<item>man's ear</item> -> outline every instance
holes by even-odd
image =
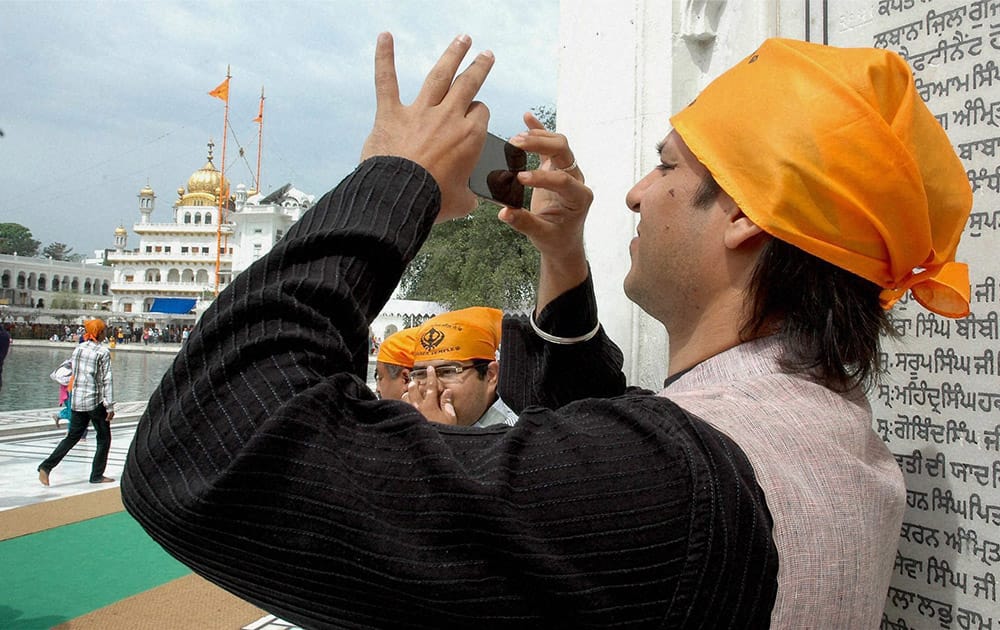
[[[723,198],[722,202],[729,219],[724,232],[724,245],[732,251],[747,246],[755,246],[759,243],[761,235],[767,235],[764,231],[749,219],[729,195],[722,193]]]
[[[410,381],[410,368],[403,367],[400,372],[402,379],[404,384],[408,384]]]
[[[496,387],[498,381],[499,373],[499,362],[494,360],[490,362],[487,369],[486,378],[487,382]]]

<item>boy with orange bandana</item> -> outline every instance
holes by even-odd
[[[102,344],[106,336],[106,323],[98,317],[85,321],[83,341],[75,348],[71,358],[73,387],[72,392],[70,426],[67,434],[48,457],[38,467],[39,482],[48,487],[50,473],[85,435],[88,425],[93,425],[97,438],[97,447],[94,454],[90,476],[90,483],[109,483],[115,480],[104,475],[111,444],[111,422],[114,416],[113,379],[110,352]]]

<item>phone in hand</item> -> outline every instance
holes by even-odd
[[[507,207],[524,208],[525,188],[516,178],[516,174],[527,169],[527,156],[526,152],[493,134],[487,133],[486,141],[482,152],[469,180],[469,187],[478,196]]]

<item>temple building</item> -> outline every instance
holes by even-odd
[[[187,187],[178,189],[169,221],[154,222],[156,195],[148,183],[138,194],[139,221],[132,229],[139,239],[138,247],[128,248],[128,231],[121,225],[114,232],[114,251],[108,251],[107,260],[114,270],[111,288],[112,300],[111,311],[121,314],[137,313],[167,313],[183,316],[200,312],[241,271],[272,248],[288,229],[314,202],[314,196],[303,193],[288,184],[265,196],[240,184],[219,209],[220,190],[229,190],[229,186],[213,163],[213,143],[209,141],[207,162],[188,179]]]

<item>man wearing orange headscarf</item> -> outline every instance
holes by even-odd
[[[837,48],[787,39],[770,39],[702,91],[695,101],[671,118],[673,129],[657,147],[659,165],[630,189],[624,201],[639,221],[629,248],[632,265],[623,283],[627,296],[666,327],[670,342],[669,375],[659,395],[733,440],[749,461],[771,514],[779,567],[771,628],[875,628],[879,625],[892,572],[905,502],[905,487],[896,459],[872,429],[872,413],[865,393],[880,377],[880,335],[898,336],[886,311],[905,294],[937,315],[955,318],[969,314],[969,269],[954,257],[973,202],[965,170],[943,129],[918,95],[910,69],[900,56],[887,50]],[[552,192],[540,198],[548,215],[567,219],[561,224],[508,208],[505,219],[530,237],[543,255],[535,330],[557,354],[597,321],[566,307],[567,295],[587,290],[588,269],[580,233],[588,193],[578,172],[576,182],[536,182]],[[534,131],[511,141],[528,150],[543,150],[544,132]],[[554,165],[576,164],[567,145],[551,154]],[[592,394],[581,389],[556,401],[535,397],[527,402],[557,404]],[[547,372],[556,384],[573,385],[551,361]],[[544,378],[524,369],[525,381]]]
[[[402,400],[410,380],[410,371],[413,367],[413,348],[416,338],[417,327],[411,327],[396,332],[390,335],[379,345],[375,369],[376,394],[382,399]]]
[[[90,483],[110,483],[115,480],[104,475],[111,444],[110,424],[114,416],[113,381],[110,351],[102,345],[106,335],[106,326],[103,320],[96,318],[83,322],[85,331],[82,342],[76,347],[71,357],[73,389],[71,395],[71,409],[70,426],[67,434],[48,457],[38,467],[39,481],[48,487],[51,472],[84,435],[88,426],[92,424],[95,428],[97,445],[90,474]]]
[[[495,59],[485,50],[458,74],[472,43],[466,35],[450,41],[412,105],[400,103],[392,36],[382,33],[375,48],[376,114],[359,166],[294,225],[278,245],[221,293],[151,400],[132,444],[121,489],[125,507],[166,549],[207,578],[299,625],[331,627],[466,627],[877,628],[892,568],[905,498],[899,467],[873,430],[864,387],[879,374],[879,332],[893,330],[883,310],[905,293],[941,315],[962,316],[968,309],[967,269],[953,258],[972,198],[958,157],[917,94],[904,60],[884,50],[838,48],[770,39],[680,112],[658,151],[660,164],[627,194],[626,204],[640,218],[624,289],[631,299],[664,324],[670,335],[669,377],[661,394],[625,388],[621,353],[600,327],[582,234],[592,197],[567,140],[527,116],[529,130],[511,141],[541,155],[542,167],[517,177],[534,188],[531,211],[504,208],[499,217],[527,235],[542,255],[536,308],[528,321],[505,320],[499,384],[503,399],[520,414],[516,425],[474,429],[427,421],[436,411],[376,399],[364,384],[369,327],[437,220],[466,216],[475,203],[467,182],[484,143],[489,111],[475,99]],[[441,330],[427,337],[427,358],[449,347]],[[428,367],[426,399],[439,392]]]
[[[469,307],[435,316],[421,326],[415,335],[416,341],[413,347],[414,366],[406,399],[432,421],[461,426],[485,427],[516,424],[517,416],[498,395],[499,365],[497,359],[500,343],[503,314],[499,309],[484,307]]]

